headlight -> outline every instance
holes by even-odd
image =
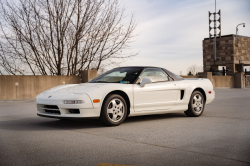
[[[65,99],[64,104],[83,104],[85,102],[82,100],[66,100]]]

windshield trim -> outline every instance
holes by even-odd
[[[109,74],[110,73],[117,69],[126,68],[140,68],[141,70],[141,72],[140,70],[136,79],[135,77],[135,81],[128,84],[135,84],[142,72],[147,67],[141,67],[137,66],[139,67],[135,66],[137,67],[120,67],[114,68],[104,73],[89,81],[87,82],[90,83],[115,83],[122,84],[119,82],[120,83],[116,82],[90,82],[94,80],[94,79],[98,79],[96,80],[103,78],[101,77],[100,76]]]

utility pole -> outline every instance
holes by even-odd
[[[214,37],[213,41],[214,57],[214,68],[216,64],[215,63],[217,59],[216,56],[216,37],[219,36],[221,39],[221,10],[220,9],[218,13],[216,13],[216,0],[215,1],[215,11],[214,13],[210,13],[210,10],[209,13],[209,38],[212,39],[210,38]],[[212,20],[211,21],[210,16],[213,14],[214,15],[214,19]],[[214,27],[210,27],[211,22],[214,22]],[[218,14],[220,16],[218,20],[217,19],[216,21],[216,15]],[[214,34],[211,34],[210,32],[213,28],[214,30]],[[218,28],[220,30],[219,34],[217,34],[217,28]],[[218,26],[216,25],[217,21],[220,23],[220,25],[217,27]]]
[[[214,65],[215,67],[216,55],[216,33],[217,35],[216,31],[217,27],[216,29],[216,21],[217,23],[216,18],[216,0],[215,1],[215,8],[214,21],[214,35],[215,33],[214,38]]]

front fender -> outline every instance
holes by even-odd
[[[99,88],[98,89],[94,89],[85,93],[90,97],[93,103],[93,107],[96,108],[101,108],[104,101],[107,95],[115,91],[121,91],[125,93],[127,95],[131,105],[133,105],[133,88],[132,84],[125,84],[117,85],[111,84],[109,85],[110,84],[103,86],[99,86]],[[98,99],[101,101],[98,103],[94,103],[93,100],[96,100],[94,99]]]

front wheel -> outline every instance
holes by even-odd
[[[110,94],[105,100],[102,107],[100,118],[103,123],[109,126],[116,126],[121,124],[125,119],[127,115],[127,105],[124,99],[120,95],[114,94]]]
[[[188,110],[184,112],[187,116],[193,117],[197,117],[199,116],[203,113],[205,105],[204,97],[201,92],[197,91],[194,91],[191,96],[190,101],[188,106]]]

